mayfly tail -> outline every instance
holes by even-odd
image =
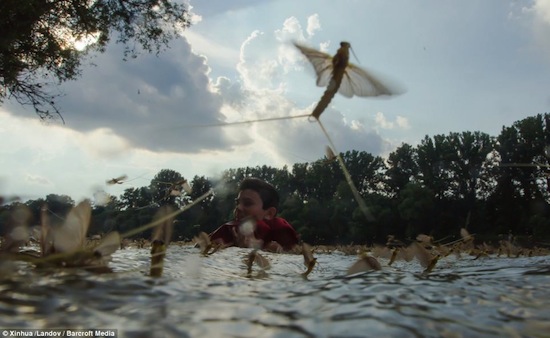
[[[330,145],[335,154],[338,161],[344,174],[346,180],[360,208],[367,220],[372,221],[375,219],[370,212],[363,199],[360,195],[352,180],[350,175],[340,154],[336,149],[332,140],[325,128],[319,119],[317,119],[318,122]]]
[[[334,81],[333,79],[325,91],[323,95],[311,114],[311,116],[316,117],[314,118],[319,119],[320,116],[327,107],[336,93],[338,89],[338,87]]]
[[[275,117],[260,119],[241,121],[222,123],[205,124],[187,125],[177,126],[165,128],[161,130],[177,129],[186,128],[195,128],[218,127],[222,127],[231,126],[242,125],[260,122],[266,122],[284,120],[307,117],[311,115],[308,114],[300,114],[302,115]]]

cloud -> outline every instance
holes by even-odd
[[[189,4],[188,5],[188,9],[190,17],[190,21],[191,25],[195,25],[201,22],[203,18],[202,17],[201,15],[196,13],[193,9],[195,7]]]
[[[201,129],[185,127],[223,122],[226,118],[221,112],[222,99],[219,94],[212,91],[208,75],[210,71],[205,57],[194,54],[184,37],[173,42],[170,49],[158,56],[145,54],[126,62],[120,60],[122,54],[121,47],[112,44],[107,53],[99,55],[94,61],[97,67],[88,67],[84,70],[82,78],[76,82],[67,84],[62,88],[67,95],[59,102],[66,121],[66,127],[82,132],[90,132],[96,130],[110,130],[110,133],[125,139],[129,146],[156,151],[168,151],[194,153],[209,149],[230,149],[223,131],[216,133],[208,133]]]
[[[545,24],[550,26],[550,1],[546,0],[535,0],[533,7],[533,8],[536,13],[537,18]]]
[[[110,128],[99,128],[87,133],[81,133],[77,134],[80,143],[86,151],[96,158],[108,159],[119,156],[130,149],[130,147],[127,141],[114,133]]]
[[[374,119],[377,126],[383,129],[392,129],[396,128],[403,129],[409,129],[410,127],[409,123],[407,118],[401,116],[397,116],[395,122],[389,121],[386,118],[382,112],[377,112]]]
[[[308,106],[300,107],[290,99],[287,91],[293,78],[298,75],[296,71],[303,72],[306,62],[301,55],[289,42],[293,40],[306,40],[301,23],[294,17],[289,17],[282,23],[282,27],[270,33],[266,32],[254,31],[243,42],[240,49],[240,60],[237,66],[238,79],[226,77],[216,79],[214,86],[232,112],[231,121],[247,121],[277,117],[308,115],[319,97],[310,97]],[[245,136],[254,141],[255,148],[263,149],[263,154],[271,158],[275,164],[281,164],[316,160],[322,157],[328,141],[316,122],[309,122],[306,117],[287,120],[252,123],[246,127]],[[386,153],[391,146],[389,142],[385,140],[373,129],[369,129],[357,121],[346,121],[341,112],[329,107],[322,116],[322,121],[340,152],[353,149],[363,150],[376,154]],[[318,16],[314,15],[308,18],[308,26],[311,32],[320,27]],[[392,124],[406,126],[406,119],[402,118]],[[315,81],[312,77],[307,85],[315,89]]]
[[[399,128],[404,129],[410,129],[410,125],[407,118],[401,116],[397,116],[396,119],[396,124]]]
[[[550,41],[548,38],[550,35],[550,0],[535,0],[534,4],[532,7],[534,14],[534,23],[533,21],[535,39],[537,43],[542,49],[547,57],[550,56]]]
[[[236,162],[246,166],[252,163],[274,165],[315,160],[323,156],[327,141],[318,126],[305,118],[272,122],[253,123],[234,127],[206,127],[232,122],[309,114],[319,97],[308,97],[305,104],[299,104],[289,97],[289,88],[295,88],[299,75],[308,80],[306,85],[315,90],[315,79],[301,75],[307,63],[289,41],[295,39],[306,40],[303,26],[296,18],[290,17],[283,22],[281,27],[270,32],[252,31],[240,45],[236,76],[222,76],[215,79],[210,78],[210,68],[206,57],[195,54],[185,38],[176,41],[168,51],[157,56],[145,54],[127,62],[121,62],[122,49],[118,45],[109,46],[109,51],[94,58],[95,67],[85,67],[81,80],[63,85],[65,97],[59,102],[67,124],[49,126],[49,131],[41,131],[72,139],[63,147],[65,152],[80,152],[85,157],[67,160],[75,171],[87,161],[123,160],[140,167],[156,170],[161,163],[179,163],[190,160],[181,154],[190,154],[222,170]],[[352,149],[365,150],[375,154],[384,153],[389,144],[373,129],[369,129],[356,121],[347,121],[339,111],[329,107],[322,118],[339,150],[344,151]],[[38,162],[50,159],[60,160],[59,154],[50,152],[59,149],[46,149],[30,161]],[[308,20],[309,31],[313,32],[320,25],[317,15],[311,15]],[[205,157],[223,154],[233,157],[232,161],[210,161]],[[106,172],[106,177],[125,172]],[[144,160],[139,162],[140,151]]]
[[[290,17],[285,20],[281,29],[277,29],[274,33],[275,36],[278,41],[303,40],[305,40],[305,36],[304,36],[302,27],[299,21],[296,17]]]
[[[29,182],[31,184],[36,184],[46,186],[51,186],[53,185],[51,181],[48,179],[39,175],[35,175],[27,174],[25,178],[25,181]]]
[[[519,12],[514,5],[509,17],[514,19],[526,17],[531,27],[535,46],[538,50],[543,52],[546,59],[550,56],[550,41],[547,36],[550,36],[550,0],[534,0],[526,7],[522,2]]]
[[[25,199],[43,198],[50,193],[70,195],[75,199],[92,198],[94,193],[102,189],[112,195],[122,194],[125,189],[147,185],[160,170],[168,168],[179,172],[185,177],[191,179],[194,175],[216,177],[222,170],[248,165],[259,165],[267,163],[268,158],[262,156],[252,139],[244,138],[246,127],[225,128],[231,138],[231,142],[237,149],[191,154],[171,152],[157,152],[134,148],[126,148],[127,144],[109,129],[99,129],[84,133],[57,125],[44,125],[36,117],[26,118],[16,117],[0,109],[0,133],[2,137],[0,144],[0,158],[6,159],[0,169],[0,196],[19,196]],[[105,181],[124,174],[129,177],[124,184],[107,186]],[[202,128],[211,132],[221,133],[220,128]]]
[[[315,33],[317,31],[321,29],[321,27],[318,14],[314,14],[314,15],[309,16],[307,20],[307,27],[306,31],[307,31],[309,37],[313,36]]]

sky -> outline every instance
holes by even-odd
[[[225,126],[218,126],[224,123],[309,114],[325,90],[316,86],[314,69],[293,45],[293,40],[333,55],[342,41],[350,42],[355,54],[349,61],[405,91],[400,95],[382,98],[346,97],[337,94],[321,118],[338,151],[359,150],[385,157],[403,143],[416,145],[426,136],[476,130],[497,137],[503,127],[525,118],[550,111],[550,0],[515,1],[493,0],[471,0],[465,1],[435,0],[413,1],[356,0],[328,1],[190,0],[193,24],[159,56],[146,54],[125,62],[121,45],[110,45],[105,53],[92,57],[93,65],[84,65],[81,78],[52,89],[64,95],[57,101],[65,122],[41,122],[30,107],[7,101],[0,108],[0,196],[25,200],[43,198],[49,193],[69,195],[76,201],[94,196],[99,190],[118,197],[127,188],[146,186],[161,169],[172,169],[191,180],[195,175],[216,178],[226,169],[262,165],[277,167],[318,160],[323,157],[328,143],[319,126],[303,118]],[[105,181],[123,175],[129,176],[124,184],[108,186]]]

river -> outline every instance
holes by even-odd
[[[302,255],[262,253],[272,264],[266,272],[255,266],[249,275],[243,259],[251,250],[238,248],[228,248],[206,257],[200,255],[199,249],[188,245],[171,245],[166,256],[163,276],[159,278],[148,277],[150,249],[130,248],[116,251],[110,264],[115,272],[108,274],[94,274],[78,269],[39,270],[22,263],[9,262],[11,272],[0,276],[0,328],[59,329],[117,329],[119,337],[391,337],[550,337],[550,256],[509,258],[492,256],[476,260],[466,255],[441,258],[432,273],[424,274],[418,262],[397,261],[389,268],[387,259],[379,259],[384,269],[346,276],[347,270],[358,258],[338,251],[316,254],[317,264],[307,280],[300,275],[305,271]]]

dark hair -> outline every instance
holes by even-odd
[[[253,190],[259,194],[262,200],[263,204],[263,209],[265,210],[272,207],[278,208],[279,200],[279,195],[275,188],[270,184],[260,179],[256,178],[246,178],[240,183],[239,190],[240,191],[247,189]]]

